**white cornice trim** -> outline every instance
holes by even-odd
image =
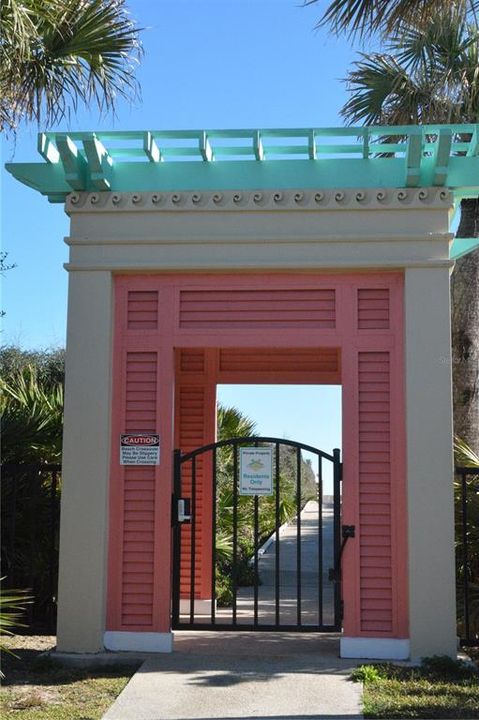
[[[65,263],[62,267],[69,272],[76,271],[107,271],[115,273],[138,273],[186,272],[211,273],[238,272],[289,272],[351,271],[350,272],[382,269],[387,270],[402,270],[406,268],[454,268],[454,261],[448,260],[406,260],[397,260],[372,262],[328,261],[315,263],[309,262],[306,267],[304,262],[295,264],[288,260],[283,264],[271,265],[271,262],[248,264],[241,262],[236,262],[229,264],[213,265],[205,260],[204,264],[196,264],[192,266],[186,266],[181,263],[175,264],[169,263],[161,266],[150,262],[132,264],[128,262],[93,264]]]
[[[441,233],[408,234],[369,234],[362,236],[355,234],[343,234],[287,237],[275,235],[261,236],[252,235],[220,237],[215,238],[210,235],[181,236],[172,238],[164,237],[110,237],[100,236],[96,237],[75,235],[64,237],[64,241],[68,246],[131,245],[139,246],[146,245],[211,244],[215,245],[272,243],[276,244],[329,243],[346,243],[415,242],[451,242],[454,238],[454,233]]]
[[[77,192],[68,195],[65,204],[65,210],[68,214],[77,213],[106,212],[149,212],[153,211],[174,212],[197,212],[282,211],[363,210],[452,208],[454,204],[453,194],[447,189],[439,187],[427,188],[398,188],[315,190],[294,189],[288,190],[224,191],[130,192]]]

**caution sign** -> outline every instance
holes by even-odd
[[[159,434],[147,433],[136,433],[134,434],[121,434],[120,447],[120,465],[160,465],[160,438]]]
[[[240,448],[240,472],[239,495],[261,496],[273,494],[272,467],[272,452],[271,448],[261,448],[252,447],[248,448]]]

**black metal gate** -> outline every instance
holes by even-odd
[[[354,536],[354,526],[341,526],[341,484],[342,466],[338,448],[329,454],[309,445],[284,439],[254,436],[233,438],[204,446],[184,454],[176,449],[174,461],[173,532],[173,578],[172,625],[174,629],[221,630],[270,630],[331,632],[340,630],[342,617],[341,586],[341,555],[347,538]]]

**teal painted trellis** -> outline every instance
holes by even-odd
[[[63,202],[71,191],[161,191],[312,188],[424,187],[443,186],[452,192],[455,200],[479,196],[479,124],[443,125],[292,129],[270,129],[100,132],[44,133],[39,134],[38,149],[45,162],[37,163],[7,163],[6,168],[18,180],[47,196],[51,202]],[[454,240],[450,257],[459,257],[479,245],[478,238]]]

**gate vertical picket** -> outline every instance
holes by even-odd
[[[280,621],[280,462],[279,443],[276,443],[275,450],[275,472],[276,486],[275,509],[276,513],[275,522],[275,607],[275,622],[279,627]]]
[[[301,627],[301,451],[298,446],[296,449],[296,526],[297,536],[296,540],[297,562],[296,574],[297,584],[297,625]]]
[[[216,479],[217,465],[217,450],[215,447],[213,450],[212,475],[212,483],[213,487],[212,496],[212,525],[213,529],[212,534],[212,563],[211,586],[211,620],[213,626],[216,622],[216,604],[215,600],[216,596],[216,528],[217,515],[216,502],[217,483]]]

